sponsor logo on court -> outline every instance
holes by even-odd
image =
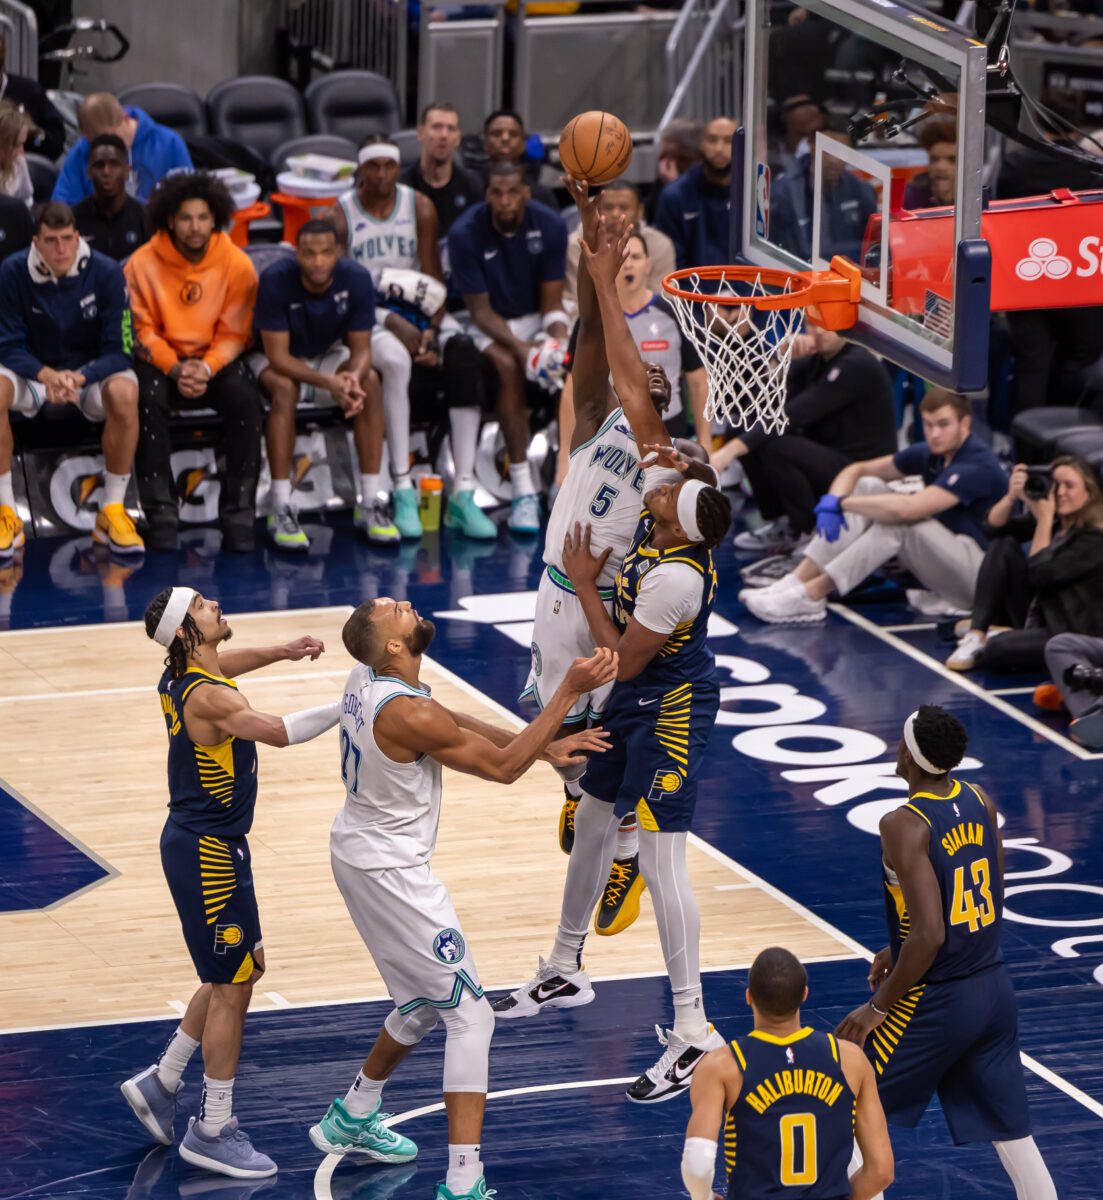
[[[454,927],[440,931],[433,940],[433,953],[442,962],[448,964],[457,962],[465,956],[465,944],[463,936]]]

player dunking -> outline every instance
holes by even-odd
[[[596,584],[610,551],[592,555],[592,530],[575,527],[564,548],[564,565],[597,646],[618,650],[621,665],[604,717],[612,748],[588,768],[583,780],[559,926],[551,955],[528,984],[493,1004],[501,1018],[528,1017],[544,1008],[586,1004],[594,995],[581,961],[589,922],[611,864],[620,818],[635,810],[639,819],[640,867],[653,901],[674,1002],[674,1030],[660,1036],[665,1052],[628,1090],[629,1099],[646,1104],[669,1099],[688,1087],[693,1070],[706,1052],[724,1044],[705,1018],[699,967],[700,920],[686,865],[686,840],[695,805],[698,772],[720,702],[715,663],[705,640],[717,582],[711,550],[728,532],[731,505],[717,488],[679,476],[687,464],[666,445],[660,460],[668,471],[646,471],[644,506],[633,542],[616,577],[615,618],[610,617]],[[616,391],[648,445],[667,442],[659,415],[650,401],[647,373],[627,325],[614,285],[631,231],[616,240],[603,227],[596,252],[584,241],[582,247],[601,307],[606,347]]]
[[[436,630],[405,601],[382,598],[359,605],[342,630],[345,647],[359,663],[348,677],[341,707],[341,771],[348,797],[330,833],[333,874],[354,922],[396,1004],[345,1099],[335,1099],[309,1137],[324,1153],[360,1153],[380,1162],[405,1163],[417,1155],[415,1144],[384,1126],[379,1110],[385,1080],[440,1019],[446,1028],[443,1092],[448,1121],[449,1163],[447,1179],[437,1185],[436,1200],[480,1200],[493,1194],[486,1186],[479,1148],[488,1082],[488,1054],[495,1023],[452,901],[431,868],[440,812],[442,766],[499,783],[514,783],[540,756],[563,767],[585,750],[603,750],[607,738],[599,731],[584,731],[551,745],[564,718],[581,696],[601,687],[615,676],[618,655],[604,648],[574,663],[538,718],[519,733],[510,733],[442,707],[420,681],[421,662]]]
[[[691,1087],[692,1108],[682,1159],[682,1178],[691,1200],[711,1200],[719,1132],[723,1128],[728,1200],[871,1200],[893,1181],[893,1154],[872,1068],[859,1048],[801,1024],[800,1006],[808,997],[806,969],[788,950],[776,947],[761,951],[749,970],[746,1000],[755,1018],[752,1032],[707,1055],[695,1073]],[[855,1139],[863,1165],[847,1180]]]
[[[193,1118],[178,1150],[185,1162],[236,1178],[255,1179],[275,1174],[277,1165],[255,1149],[232,1115],[232,1095],[245,1018],[254,985],[265,966],[247,835],[252,824],[257,792],[257,741],[280,748],[308,740],[333,727],[339,718],[338,702],[279,718],[252,710],[233,678],[277,661],[317,659],[325,645],[308,636],[284,646],[235,650],[220,649],[232,633],[217,601],[186,587],[171,587],[158,594],[145,611],[146,634],[167,649],[166,668],[157,688],[168,734],[169,811],[160,842],[163,869],[201,985],[157,1063],[122,1084],[122,1093],[147,1130],[162,1144],[172,1145],[175,1109],[183,1071],[202,1041],[205,1080],[198,1118]]]
[[[592,524],[591,547],[595,552],[610,551],[596,582],[602,603],[611,609],[615,576],[635,533],[642,501],[644,475],[639,444],[649,440],[666,440],[660,417],[671,398],[671,383],[659,364],[646,363],[648,389],[641,413],[631,402],[622,407],[609,386],[609,371],[601,313],[585,259],[578,271],[579,323],[572,365],[574,424],[569,468],[550,515],[543,556],[546,568],[539,582],[531,652],[533,662],[522,699],[531,698],[539,705],[555,690],[575,657],[592,654],[595,641],[563,564],[563,543],[579,521]],[[619,933],[637,918],[644,881],[639,869],[635,816],[631,813],[621,824],[609,879],[595,918],[595,932],[604,935]],[[566,798],[560,818],[560,847],[569,854],[574,843],[574,816],[581,793],[582,767],[564,777]],[[563,177],[580,210],[583,236],[591,247],[597,246],[599,211],[586,183]],[[612,686],[608,685],[597,693],[582,697],[566,719],[565,731],[589,721],[601,722]],[[707,463],[691,463],[690,476],[715,484],[717,478]],[[695,443],[678,442],[684,453],[703,452]]]
[[[876,955],[868,975],[873,996],[841,1022],[836,1035],[862,1045],[870,1038],[868,1053],[876,1070],[881,1098],[890,1124],[914,1128],[936,1091],[955,1145],[990,1140],[1013,1183],[1018,1200],[1057,1200],[1054,1185],[1033,1138],[1019,1048],[1016,1001],[1000,948],[1003,902],[1004,855],[994,804],[982,789],[949,776],[965,755],[968,737],[960,721],[940,707],[924,705],[908,717],[898,751],[897,773],[908,782],[909,801],[880,820],[883,876],[890,945]]]

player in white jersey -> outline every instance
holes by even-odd
[[[340,725],[341,771],[348,795],[331,831],[331,860],[335,878],[352,918],[396,1004],[345,1099],[335,1099],[309,1137],[325,1153],[358,1153],[380,1162],[406,1163],[418,1153],[413,1142],[386,1128],[379,1110],[384,1082],[415,1045],[442,1019],[445,1025],[444,1097],[449,1129],[449,1166],[446,1180],[437,1185],[436,1200],[482,1200],[488,1196],[479,1147],[488,1081],[488,1055],[494,1020],[451,898],[430,867],[439,821],[442,765],[493,782],[514,783],[540,757],[558,766],[574,765],[605,746],[606,734],[586,730],[554,742],[564,717],[578,699],[615,678],[618,656],[606,650],[574,663],[539,717],[519,733],[510,733],[440,706],[420,680],[421,660],[436,630],[406,602],[383,598],[361,604],[344,625],[343,642],[358,663],[346,681]]]
[[[671,381],[659,363],[646,363],[651,411],[626,413],[611,388],[602,319],[584,255],[578,273],[579,324],[572,365],[574,426],[568,470],[550,514],[543,557],[546,568],[539,584],[531,648],[532,664],[522,699],[532,699],[539,707],[556,688],[575,657],[593,653],[593,636],[562,564],[564,542],[578,523],[591,526],[591,547],[594,554],[611,549],[598,580],[599,593],[611,609],[615,576],[634,536],[643,504],[643,476],[638,445],[645,441],[668,441],[661,418],[671,399]],[[637,918],[644,882],[639,869],[635,814],[629,814],[621,827],[610,877],[595,917],[595,932],[609,936],[626,928]],[[559,825],[560,847],[569,854],[573,843],[573,818],[580,798],[579,773],[564,772],[565,798]],[[582,236],[595,247],[600,213],[585,183],[563,177],[582,214]],[[567,727],[601,721],[613,684],[582,698],[567,717]],[[682,453],[702,456],[690,467],[690,475],[711,484],[716,480],[705,453],[692,442],[677,443]]]

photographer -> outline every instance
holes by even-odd
[[[1046,664],[1071,716],[1069,733],[1077,742],[1092,749],[1103,749],[1103,638],[1065,632],[1050,639],[1045,648]]]
[[[1046,640],[1060,633],[1103,634],[1103,494],[1091,466],[1078,457],[1059,457],[1047,468],[1015,466],[1006,495],[989,510],[985,530],[992,538],[979,571],[970,627],[945,665],[964,672],[978,666],[1000,673],[1024,672],[1042,669]],[[1016,504],[1022,504],[1028,512],[1015,514]],[[1028,553],[1020,545],[1030,538]]]

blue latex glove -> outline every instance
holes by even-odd
[[[824,537],[827,542],[832,543],[839,538],[841,531],[848,528],[846,518],[841,509],[841,498],[831,494],[825,494],[815,507],[817,533]]]

